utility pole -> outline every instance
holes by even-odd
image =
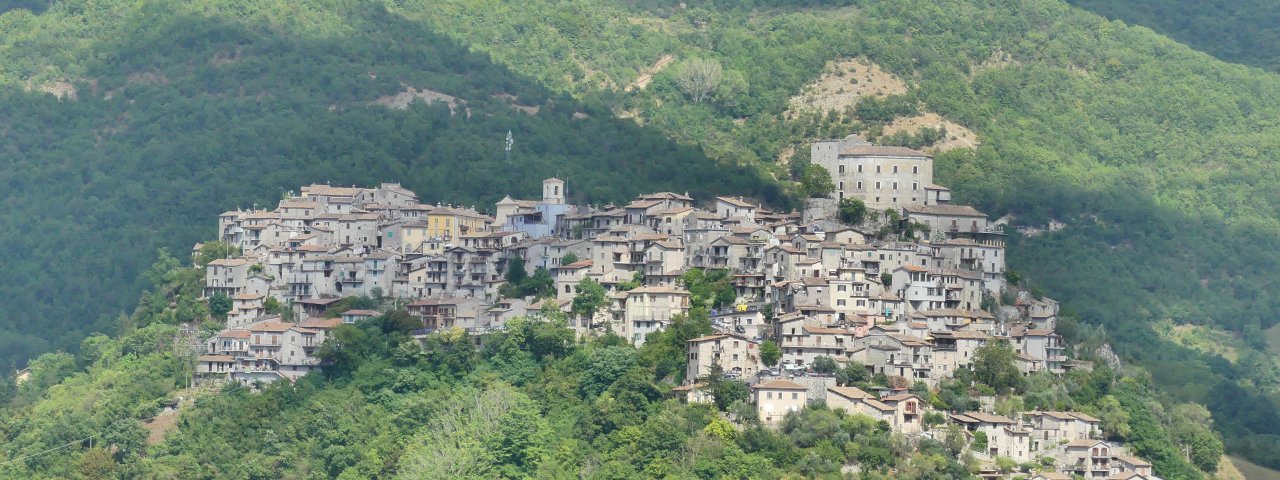
[[[509,130],[506,136],[505,145],[506,160],[509,164],[511,160],[511,155],[513,140],[512,132]]]

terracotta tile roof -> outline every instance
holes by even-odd
[[[902,208],[909,214],[913,213],[929,215],[961,216],[968,217],[977,217],[986,218],[985,214],[970,206],[964,205],[948,205],[926,205],[906,206]]]
[[[886,411],[894,411],[895,408],[873,398],[862,399],[862,403],[863,403],[883,412]]]
[[[806,325],[802,327],[805,332],[812,334],[846,335],[852,335],[851,331],[839,328],[817,327]]]
[[[1086,448],[1091,447],[1100,443],[1106,443],[1102,440],[1094,439],[1078,439],[1070,441],[1065,445],[1068,447],[1082,447]]]
[[[304,328],[326,330],[335,328],[342,324],[341,318],[309,318],[299,323],[298,325]]]
[[[733,197],[726,197],[723,196],[715,198],[719,201],[738,207],[749,208],[756,208],[756,205],[749,203],[742,199]]]
[[[886,402],[898,402],[907,400],[913,398],[919,399],[920,398],[916,395],[908,393],[902,393],[888,396],[881,398],[881,401]]]
[[[808,387],[787,380],[778,379],[765,383],[757,384],[756,389],[787,390],[807,390]]]
[[[689,295],[691,294],[687,291],[667,286],[644,286],[628,291],[629,294],[642,293],[659,293],[683,295]]]
[[[293,326],[293,323],[288,323],[269,321],[264,321],[249,326],[248,329],[252,332],[282,332],[287,330]]]
[[[1014,424],[1013,420],[1003,416],[974,411],[950,415],[955,419],[962,422],[969,423],[977,422],[999,424]]]
[[[250,264],[256,262],[252,258],[232,258],[213,260],[207,265],[216,266],[241,266]]]
[[[1113,455],[1112,458],[1116,459],[1137,467],[1148,467],[1152,466],[1152,464],[1140,458],[1131,456],[1123,455]]]
[[[1100,423],[1100,420],[1096,418],[1086,414],[1078,412],[1066,412],[1074,417],[1080,420],[1091,423]]]
[[[828,392],[834,393],[842,397],[854,400],[860,400],[870,398],[874,398],[872,395],[856,387],[844,387],[835,386],[827,388]]]
[[[895,156],[918,157],[931,158],[931,156],[922,152],[905,147],[889,146],[863,145],[857,145],[844,148],[840,150],[839,155],[844,156]]]
[[[708,384],[699,382],[692,385],[685,385],[679,386],[672,388],[672,391],[682,392],[683,391],[689,391],[695,388],[706,388]]]

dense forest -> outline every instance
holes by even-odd
[[[1135,25],[1145,26],[1171,38],[1226,61],[1254,66],[1272,71],[1280,70],[1280,3],[1268,0],[1216,0],[1186,1],[1130,0],[1121,2],[1102,0],[1067,0],[1072,4],[1099,14]]]
[[[643,190],[741,193],[784,207],[794,204],[796,165],[777,160],[813,139],[877,132],[898,117],[930,111],[975,131],[980,146],[937,155],[938,181],[953,187],[958,198],[1024,225],[1067,222],[1063,231],[1011,239],[1010,264],[1046,293],[1061,300],[1087,324],[1101,327],[1118,352],[1148,368],[1163,396],[1208,405],[1231,450],[1270,466],[1280,466],[1279,374],[1262,333],[1280,319],[1280,301],[1271,296],[1280,266],[1280,181],[1274,167],[1280,135],[1280,76],[1214,59],[1155,33],[1100,17],[1057,0],[756,2],[575,1],[403,0],[354,7],[345,2],[57,2],[38,15],[19,9],[0,15],[0,196],[7,208],[0,214],[1,292],[10,304],[0,315],[0,353],[15,362],[54,348],[74,348],[87,332],[111,330],[143,285],[138,274],[161,245],[179,252],[211,233],[213,215],[231,205],[263,205],[306,182],[366,183],[398,179],[430,200],[485,204],[507,192],[531,194],[542,175],[566,177],[576,201],[613,202]],[[828,62],[845,57],[872,62],[905,82],[905,92],[824,113],[789,112],[791,98],[819,78]],[[1244,354],[1234,359],[1162,338],[1150,325],[1167,320],[1227,332]],[[388,109],[368,102],[410,88],[439,91],[467,102]],[[693,67],[711,64],[719,74],[710,89],[694,90],[686,80]],[[502,164],[501,139],[511,129],[518,139],[512,165]],[[539,106],[535,116],[513,106]]]

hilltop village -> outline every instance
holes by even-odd
[[[871,417],[908,436],[934,435],[929,417],[962,426],[980,458],[1025,463],[1052,459],[1054,473],[1037,473],[1032,479],[1154,479],[1149,462],[1126,455],[1124,446],[1100,439],[1100,420],[1077,411],[1038,411],[1002,417],[987,400],[979,411],[941,413],[910,390],[935,386],[971,366],[983,346],[1004,341],[1015,351],[1014,364],[1022,375],[1092,368],[1090,363],[1070,359],[1056,327],[1058,304],[1006,285],[1004,228],[973,207],[951,203],[951,191],[933,182],[933,157],[907,148],[875,146],[855,136],[812,144],[811,161],[830,172],[834,190],[826,199],[812,199],[802,212],[778,213],[747,199],[727,196],[701,201],[673,191],[645,194],[624,205],[586,206],[568,202],[570,185],[558,178],[545,179],[539,199],[502,198],[487,215],[473,207],[421,203],[415,193],[391,182],[372,187],[304,186],[270,210],[227,211],[218,217],[218,240],[238,253],[207,264],[204,296],[229,301],[224,329],[205,342],[195,371],[202,382],[288,382],[324,366],[316,354],[331,330],[386,313],[374,307],[332,311],[348,297],[369,297],[402,307],[420,326],[412,335],[422,340],[441,330],[467,332],[477,345],[515,318],[563,318],[579,338],[615,334],[638,346],[692,309],[691,278],[721,274],[733,288],[717,295],[709,318],[716,333],[687,341],[687,369],[671,394],[687,402],[710,402],[709,377],[737,378],[751,385],[750,400],[763,423],[776,426],[791,412],[813,402]],[[887,380],[887,387],[871,392],[838,381],[833,372],[851,366]],[[539,294],[530,295],[513,282],[536,284]]]

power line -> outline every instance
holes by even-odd
[[[21,461],[37,457],[75,445],[87,442],[104,434],[100,432],[93,435],[36,453],[0,462],[0,466],[6,466]],[[212,392],[214,396],[237,391],[242,388],[249,388],[245,385],[238,383],[230,389]],[[135,420],[126,418],[117,420],[113,425],[129,420]]]
[[[15,458],[4,462],[0,462],[0,466],[8,465],[12,463],[30,459],[31,458],[39,457],[43,454],[55,452],[75,444],[80,444],[96,438],[103,435],[100,430],[99,433],[89,435],[83,438],[58,447],[51,448],[46,451],[29,454],[26,456]],[[122,424],[125,421],[134,419],[121,419],[115,421],[111,426]]]

